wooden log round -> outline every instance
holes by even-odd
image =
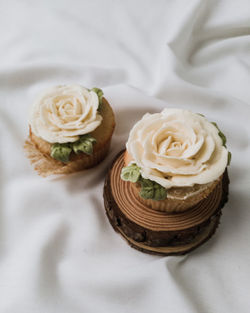
[[[132,189],[132,183],[121,180],[120,176],[121,170],[124,165],[124,151],[121,151],[116,157],[110,170],[106,177],[104,188],[104,202],[107,215],[112,226],[118,232],[126,239],[131,246],[143,252],[166,255],[184,254],[194,249],[209,239],[213,234],[218,226],[221,214],[221,209],[227,200],[229,179],[226,170],[221,181],[214,189],[209,196],[188,210],[183,212],[172,214],[153,210],[138,200],[133,187]]]

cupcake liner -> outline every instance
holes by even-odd
[[[110,146],[111,140],[111,136],[108,141],[98,149],[94,150],[93,155],[87,156],[84,154],[74,155],[73,160],[65,164],[52,158],[46,154],[42,153],[30,139],[26,141],[24,147],[26,154],[34,168],[42,177],[46,177],[52,175],[63,174],[67,174],[79,171],[90,168],[96,165],[102,161],[106,156],[108,152]]]

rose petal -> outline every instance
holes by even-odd
[[[189,146],[182,155],[184,159],[185,158],[189,158],[195,156],[200,150],[204,143],[204,137],[202,136],[198,136],[198,138],[197,142],[192,145],[189,145]]]

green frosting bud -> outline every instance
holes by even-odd
[[[159,200],[163,200],[166,199],[167,195],[167,191],[164,187],[157,183],[148,179],[145,179],[141,177],[139,183],[140,181],[141,187],[140,196],[145,199]]]
[[[155,194],[153,200],[162,200],[166,199],[167,195],[167,190],[163,187],[161,185],[157,184],[159,186],[155,186]]]
[[[140,169],[136,164],[132,164],[132,165],[122,168],[121,175],[121,179],[125,181],[130,181],[134,183],[138,181],[140,176]]]
[[[69,157],[72,150],[72,149],[68,143],[62,144],[56,143],[51,146],[51,157],[62,162],[67,163],[69,161]]]
[[[228,159],[227,166],[229,166],[231,162],[232,156],[232,154],[229,150],[228,155]]]
[[[69,158],[72,151],[72,149],[75,154],[77,154],[81,152],[91,155],[93,152],[93,144],[96,143],[96,139],[91,136],[91,135],[87,134],[82,136],[81,135],[80,139],[75,142],[71,143],[67,143],[59,144],[61,143],[56,143],[51,146],[51,154],[50,152],[51,157],[64,163],[65,163],[69,162]]]
[[[225,135],[220,131],[219,132],[219,136],[221,137],[223,145],[224,146],[226,147],[226,142],[227,140]]]
[[[219,128],[217,124],[215,122],[211,122],[218,130],[218,134],[220,137],[222,141],[223,146],[226,147],[226,143],[227,141],[226,137]],[[227,166],[229,166],[231,162],[232,154],[229,150],[228,153],[228,157]]]
[[[93,153],[93,144],[96,143],[96,139],[91,136],[92,135],[87,134],[82,136],[81,136],[79,140],[73,143],[72,144],[73,151],[77,154],[81,152],[85,153],[89,155],[92,155]]]
[[[132,165],[123,168],[121,172],[121,178],[125,181],[129,181],[133,183],[139,182],[141,186],[140,195],[140,196],[145,199],[162,200],[166,198],[167,194],[167,193],[166,189],[159,184],[155,182],[148,179],[145,179],[141,176],[140,171],[140,167],[139,167],[135,164],[130,164]]]
[[[98,109],[99,111],[101,104],[102,106],[103,91],[100,89],[95,87],[90,90],[94,91],[97,95],[99,100],[99,105]]]
[[[226,137],[221,131],[218,126],[215,122],[211,122],[218,130],[218,134],[221,138],[223,146],[226,147],[226,143],[227,141]]]
[[[148,179],[145,179],[141,177],[140,182],[141,187],[140,196],[145,199],[150,199],[154,198],[154,185],[152,181]]]

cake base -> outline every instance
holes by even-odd
[[[226,170],[220,183],[207,198],[201,201],[196,205],[184,212],[170,214],[163,212],[153,210],[142,203],[137,198],[130,182],[126,182],[120,179],[121,170],[124,165],[123,157],[125,151],[121,151],[116,157],[110,170],[106,177],[104,188],[104,203],[107,216],[115,231],[121,234],[132,247],[147,253],[163,255],[179,255],[187,253],[196,248],[208,240],[215,232],[220,220],[221,210],[228,198],[228,188],[229,182],[228,175]]]

